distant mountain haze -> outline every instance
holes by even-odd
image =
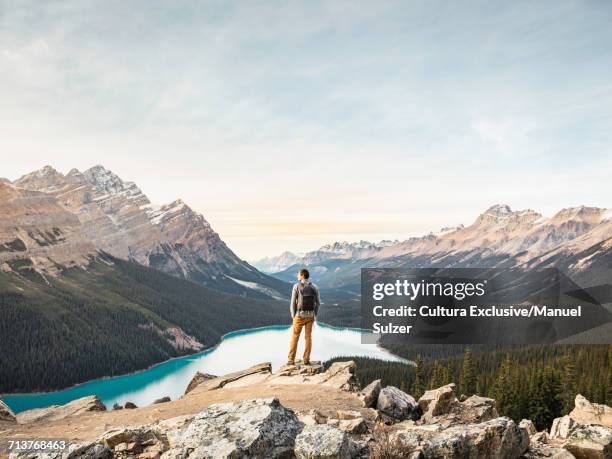
[[[612,247],[612,209],[583,206],[563,209],[548,219],[532,209],[513,211],[508,205],[495,205],[480,214],[471,225],[445,228],[436,234],[432,233],[402,241],[382,241],[378,243],[363,241],[355,243],[344,242],[325,245],[319,249],[297,257],[289,252],[253,264],[266,272],[271,265],[275,269],[268,271],[280,279],[290,280],[298,267],[306,266],[314,273],[320,286],[346,289],[358,294],[359,270],[364,267],[503,267],[514,266],[537,267],[557,267],[584,280],[593,281],[611,273]]]

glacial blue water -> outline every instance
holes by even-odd
[[[52,392],[2,396],[2,400],[10,406],[15,413],[35,408],[65,404],[75,399],[90,395],[97,395],[109,409],[116,403],[123,404],[128,401],[144,406],[161,397],[170,396],[173,400],[181,396],[196,371],[219,375],[243,369],[262,362],[272,362],[273,371],[286,362],[290,333],[289,326],[277,326],[248,330],[237,331],[226,335],[218,346],[202,352],[164,362],[142,371],[121,376],[95,380],[63,390]],[[316,323],[313,332],[313,345],[312,360],[325,360],[337,356],[358,355],[398,361],[402,359],[372,344],[362,344],[360,331],[356,329],[342,329]],[[303,335],[298,346],[298,360],[303,352]]]

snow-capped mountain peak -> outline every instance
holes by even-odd
[[[124,190],[126,184],[115,174],[112,171],[108,170],[101,165],[96,165],[84,171],[83,175],[88,181],[92,185],[99,190],[103,190],[110,194],[120,192]]]
[[[65,176],[49,166],[16,180],[15,185],[29,190],[45,192],[60,205],[78,218],[83,233],[97,248],[118,258],[129,259],[165,272],[234,293],[265,297],[264,291],[245,287],[252,284],[283,291],[284,286],[281,282],[259,272],[232,252],[202,215],[196,212],[180,199],[161,206],[154,205],[135,183],[121,179],[118,175],[101,165],[96,165],[82,172],[74,168]],[[248,284],[240,284],[235,278]]]

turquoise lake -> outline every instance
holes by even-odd
[[[140,372],[109,378],[95,380],[63,390],[52,392],[3,396],[2,400],[16,412],[53,405],[60,405],[88,395],[97,395],[109,409],[116,403],[123,404],[128,400],[144,407],[160,397],[169,396],[174,400],[182,395],[194,374],[198,371],[219,375],[243,369],[262,362],[272,362],[273,372],[281,365],[285,363],[291,331],[289,326],[279,326],[239,331],[228,334],[217,347],[195,354],[167,361]],[[354,329],[341,329],[316,323],[313,332],[313,343],[312,360],[326,360],[333,357],[353,355],[374,357],[394,361],[404,360],[372,344],[362,344],[361,331]],[[302,335],[299,345],[297,359],[301,358],[304,344]]]

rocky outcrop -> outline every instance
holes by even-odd
[[[569,413],[569,417],[579,424],[593,424],[600,425],[612,428],[612,409],[606,405],[592,403],[580,394],[578,394],[575,399],[575,408]]]
[[[454,405],[458,403],[458,400],[455,393],[456,384],[448,384],[448,385],[435,389],[426,391],[418,402],[419,407],[423,414],[423,418],[428,419],[432,419],[438,416],[448,413]]]
[[[355,375],[356,365],[354,361],[349,361],[345,362],[333,362],[326,371],[323,371],[323,366],[315,363],[314,365],[302,365],[298,363],[295,365],[286,365],[281,367],[278,372],[257,381],[258,382],[265,381],[271,384],[311,384],[327,386],[343,391],[351,392],[355,392],[359,390],[359,382]]]
[[[246,385],[255,383],[263,380],[272,374],[271,367],[271,363],[267,362],[250,367],[247,369],[227,374],[222,376],[209,378],[210,375],[205,375],[201,373],[196,374],[189,384],[186,390],[186,394],[196,389],[200,391],[217,390],[242,379],[241,383]]]
[[[94,443],[92,444],[76,445],[76,447],[69,450],[70,452],[67,459],[110,459],[114,457],[123,457],[118,455],[114,456],[111,450],[103,445],[98,443]]]
[[[355,375],[356,365],[354,361],[349,361],[347,362],[334,362],[325,372],[320,375],[320,378],[313,380],[314,383],[333,387],[340,390],[350,392],[359,390],[359,383]]]
[[[392,436],[393,441],[397,441],[410,448],[421,453],[425,458],[464,458],[501,459],[516,459],[527,451],[529,443],[527,435],[511,419],[503,417],[475,424],[458,425],[445,429],[438,425],[402,425]]]
[[[397,388],[392,386],[387,386],[380,391],[377,402],[376,408],[384,419],[388,421],[400,421],[410,419],[417,419],[420,415],[419,405],[413,397]]]
[[[170,450],[164,453],[164,458],[230,458],[247,457],[276,458],[291,457],[296,438],[303,426],[292,411],[284,407],[275,399],[262,399],[248,400],[235,404],[215,404],[196,416],[186,429],[176,436]]]
[[[289,364],[283,365],[277,370],[276,375],[279,376],[287,376],[308,375],[312,375],[317,374],[323,372],[324,368],[320,361],[312,361],[308,364],[305,364],[301,361],[296,361],[294,364],[290,365]]]
[[[13,412],[1,399],[0,402],[0,421],[12,422],[16,422],[15,414]]]
[[[190,392],[202,383],[209,380],[217,378],[217,376],[206,373],[203,373],[198,371],[191,380],[187,387],[185,391],[185,395],[186,394]]]
[[[329,425],[312,425],[310,426],[305,426],[299,435],[295,438],[295,448],[294,452],[297,459],[349,459],[353,457],[356,447],[346,433],[340,429]]]
[[[230,400],[241,394],[240,401],[213,404],[197,414],[187,414],[132,427],[116,426],[90,442],[73,444],[68,451],[55,453],[48,459],[97,458],[180,459],[211,458],[384,458],[407,457],[414,459],[474,458],[513,459],[612,459],[612,428],[595,424],[609,408],[600,404],[594,408],[586,399],[578,398],[574,412],[590,412],[590,424],[580,423],[568,416],[556,419],[550,432],[537,432],[532,421],[524,419],[517,425],[512,419],[499,416],[493,399],[477,396],[457,398],[454,383],[428,391],[416,402],[412,396],[391,385],[380,389],[380,381],[361,392],[343,393],[356,384],[354,362],[338,362],[325,371],[320,368],[314,374],[305,366],[289,366],[272,375],[268,364],[260,364],[243,371],[217,377],[196,377],[200,380],[182,399],[162,408],[151,408],[146,417],[172,408],[202,398],[218,401],[226,390]],[[322,395],[318,408],[296,413],[282,405],[278,398],[257,398],[242,400],[242,394],[249,393],[251,384],[254,392],[285,389],[284,397],[295,388],[278,386],[289,381],[308,385],[311,401]],[[97,399],[88,397],[64,406],[49,408],[46,414],[31,412],[28,417],[44,421],[57,420],[99,407]],[[364,401],[364,394],[376,399],[376,409],[362,407],[358,400]],[[332,399],[342,399],[351,406],[337,405],[331,410]],[[12,454],[10,458],[42,457],[30,454]],[[144,408],[137,408],[124,414],[131,415]],[[333,391],[327,385],[331,380],[336,387]],[[315,385],[327,386],[319,392]]]
[[[572,430],[564,448],[570,452],[578,459],[612,459],[612,429],[598,425],[582,425]]]
[[[528,436],[530,437],[536,434],[537,432],[536,428],[532,421],[527,419],[522,419],[519,424],[519,428],[523,429]]]
[[[459,404],[457,410],[453,410],[452,413],[457,415],[456,422],[480,422],[490,420],[498,417],[499,415],[496,406],[496,401],[490,398],[473,395]]]
[[[578,459],[612,459],[612,428],[604,425],[609,420],[610,406],[590,403],[584,396],[578,395],[575,401],[575,407],[570,414],[554,420],[548,436],[544,433],[539,433],[532,436],[531,441],[532,445],[530,450],[541,453],[540,457],[550,457],[551,452],[561,448]]]
[[[382,387],[380,378],[373,381],[360,391],[358,395],[362,401],[365,407],[370,408],[375,407]]]
[[[566,415],[560,418],[557,418],[554,420],[550,430],[550,438],[555,439],[567,439],[570,435],[572,431],[577,425],[577,424],[573,419]]]
[[[168,440],[165,434],[161,431],[152,427],[143,427],[115,429],[105,433],[96,443],[100,444],[112,451],[115,458],[129,457],[152,458],[158,457],[169,448]]]
[[[418,405],[422,415],[417,422],[422,425],[429,424],[434,424],[446,427],[462,424],[478,423],[491,420],[499,417],[496,407],[496,403],[494,399],[474,395],[469,397],[463,397],[461,402],[457,397],[455,391],[455,384],[449,384],[439,388],[426,391],[423,396],[419,399]]]
[[[153,401],[153,404],[159,404],[166,403],[171,401],[171,398],[168,396],[164,396],[166,397],[162,397]]]
[[[50,407],[30,410],[19,413],[16,417],[18,423],[24,424],[42,420],[47,421],[59,420],[68,417],[75,416],[92,411],[105,411],[106,407],[97,396],[88,396],[73,401],[67,404],[59,406],[55,405]]]

